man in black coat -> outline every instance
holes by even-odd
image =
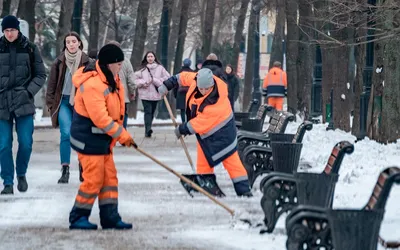
[[[4,188],[1,194],[13,194],[14,174],[14,164],[12,152],[13,130],[13,124],[15,121],[18,140],[18,150],[16,158],[16,171],[18,183],[17,189],[21,192],[25,192],[29,188],[25,177],[32,150],[34,125],[33,116],[35,112],[34,97],[39,91],[45,82],[46,77],[44,64],[36,46],[32,43],[20,32],[18,19],[14,16],[10,15],[3,18],[1,25],[4,34],[0,39],[0,129],[1,133],[0,140],[0,156],[1,174],[4,184]]]
[[[176,98],[176,109],[180,109],[180,113],[182,121],[183,124],[186,121],[185,116],[186,118],[185,111],[185,106],[186,106],[185,102],[186,98],[186,94],[189,88],[190,87],[182,86],[178,86],[180,87],[174,89],[174,94]],[[190,67],[192,62],[191,61],[189,58],[187,58],[183,60],[183,65],[179,73],[184,72],[194,72]]]

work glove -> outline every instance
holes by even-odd
[[[138,148],[138,147],[134,140],[132,140],[134,139],[130,137],[128,140],[122,143],[121,144],[126,147],[131,147]]]
[[[174,131],[175,134],[178,139],[180,139],[180,138],[182,135],[180,132],[179,126],[177,126]]]
[[[158,88],[158,92],[161,96],[165,96],[168,92],[168,91],[167,87],[163,84],[159,87]]]

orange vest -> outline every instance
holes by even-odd
[[[77,90],[75,98],[73,121],[71,125],[71,135],[70,139],[72,148],[78,152],[85,154],[92,154],[96,155],[109,154],[116,142],[122,138],[127,138],[131,135],[122,127],[125,112],[124,93],[123,85],[117,75],[115,79],[117,84],[117,91],[111,92],[105,76],[102,72],[97,61],[96,64],[90,64],[77,70],[72,79],[73,83]]]

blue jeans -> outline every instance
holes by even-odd
[[[65,94],[62,98],[61,103],[59,108],[58,119],[59,124],[60,128],[60,157],[61,165],[69,165],[70,163],[71,148],[70,143],[70,132],[72,120],[73,112],[73,106],[70,105],[69,100],[70,96]]]
[[[33,115],[27,115],[29,116],[17,117],[13,117],[8,120],[0,120],[0,129],[1,133],[0,140],[0,155],[1,177],[3,180],[4,185],[13,185],[14,177],[14,165],[12,149],[13,135],[13,122],[15,119],[17,138],[18,136],[18,149],[16,159],[16,172],[17,176],[25,176],[29,163],[32,150],[33,138],[34,124],[33,119]]]

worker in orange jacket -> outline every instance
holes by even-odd
[[[190,86],[186,96],[186,113],[188,121],[180,125],[175,129],[175,133],[178,138],[187,135],[195,134],[197,138],[197,175],[190,175],[191,179],[210,193],[217,196],[225,196],[217,185],[214,173],[214,167],[222,162],[225,168],[228,172],[232,181],[237,195],[240,196],[252,196],[248,179],[247,173],[239,157],[237,150],[236,130],[234,118],[228,95],[228,91],[227,84],[219,78],[213,75],[212,71],[206,67],[196,72],[183,72],[171,77],[158,88],[159,94],[164,95],[170,90],[179,86]]]
[[[283,106],[284,98],[287,94],[287,77],[286,72],[283,71],[281,67],[282,66],[280,62],[277,61],[273,63],[273,67],[270,69],[263,82],[263,96],[265,96],[267,100],[268,105],[273,106],[276,110],[281,111],[283,110]]]
[[[117,173],[113,157],[113,149],[117,141],[121,144],[128,147],[137,147],[132,137],[123,127],[123,123],[125,111],[124,88],[118,76],[124,57],[122,50],[114,44],[106,44],[99,52],[97,61],[77,70],[72,80],[77,90],[70,136],[71,147],[76,151],[83,170],[83,181],[80,186],[69,219],[71,229],[88,229],[93,230],[97,229],[97,225],[88,221],[95,199],[98,198],[100,213],[100,222],[103,229],[131,229],[133,224],[123,223],[118,212],[118,184]]]

